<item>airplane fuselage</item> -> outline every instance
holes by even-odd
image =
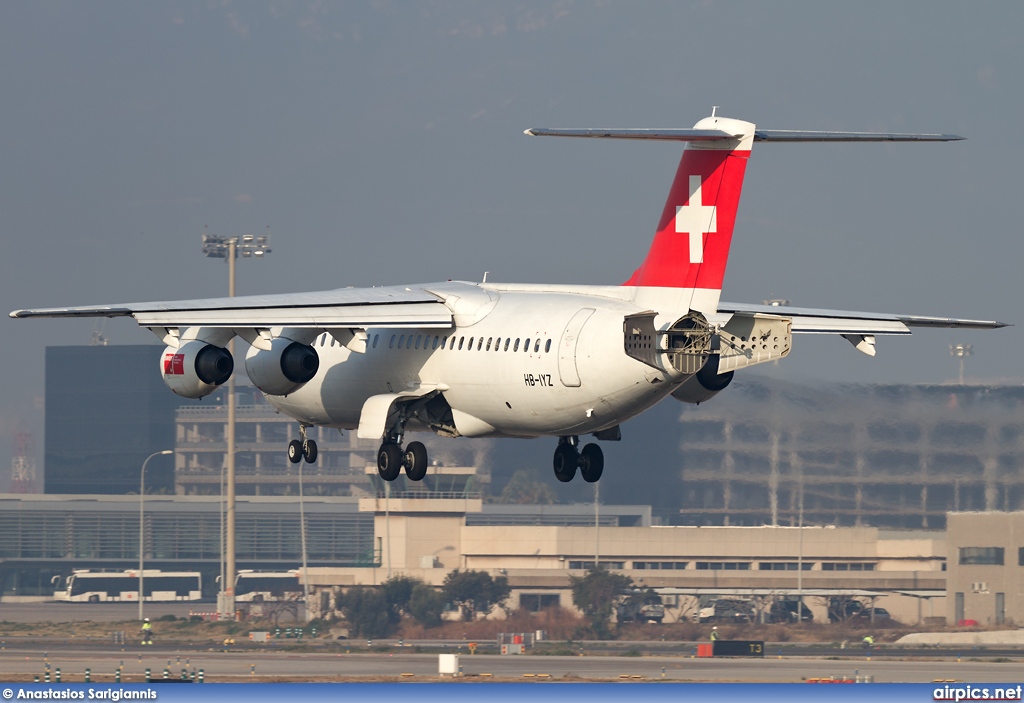
[[[311,344],[320,357],[320,369],[312,380],[288,396],[267,396],[273,406],[303,422],[346,429],[358,428],[365,401],[374,396],[424,389],[439,392],[452,408],[457,435],[473,437],[518,437],[580,435],[608,429],[654,405],[670,393],[680,379],[627,356],[623,349],[624,316],[642,311],[635,303],[600,294],[609,289],[595,286],[591,295],[584,286],[571,291],[492,288],[462,283],[450,283],[428,288],[447,296],[446,303],[453,306],[455,325],[450,329],[368,328],[364,353],[353,351],[324,332]]]

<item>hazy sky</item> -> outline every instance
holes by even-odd
[[[200,256],[200,234],[271,233],[272,255],[239,264],[239,294],[459,279],[526,282],[621,283],[644,257],[679,157],[679,144],[533,139],[521,133],[532,126],[687,127],[711,112],[752,121],[765,128],[951,132],[969,137],[955,144],[811,145],[757,144],[748,169],[722,298],[743,303],[784,296],[798,305],[1000,319],[1023,325],[1020,226],[1024,26],[1023,3],[619,2],[339,2],[258,0],[250,2],[0,2],[0,299],[4,313],[15,308],[217,296],[227,293],[226,266]],[[797,337],[791,358],[765,372],[790,378],[938,382],[956,378],[949,343],[971,342],[968,378],[1019,383],[1023,327],[990,332],[921,331],[910,338],[881,338],[878,357],[869,360],[841,339]],[[90,342],[94,321],[4,320],[0,343],[0,489],[6,484],[9,439],[17,429],[33,430],[41,447],[44,347]],[[119,319],[102,330],[115,343],[148,342],[153,336]]]

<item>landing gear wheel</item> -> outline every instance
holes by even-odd
[[[378,472],[381,478],[386,481],[393,481],[399,476],[402,466],[402,453],[401,448],[396,442],[385,442],[381,446],[378,452],[377,460]]]
[[[318,454],[318,450],[316,442],[313,440],[307,440],[301,444],[302,456],[305,459],[306,463],[312,464],[316,461]]]
[[[297,463],[302,460],[303,450],[302,442],[298,440],[293,440],[288,443],[287,453],[288,459],[290,463]]]
[[[599,445],[593,443],[589,443],[583,447],[580,453],[579,460],[580,473],[585,482],[592,483],[596,482],[602,477],[604,463],[603,452]]]
[[[427,463],[428,461],[426,448],[421,442],[415,441],[408,444],[405,450],[404,463],[407,476],[411,481],[420,481],[425,477],[427,470]]]
[[[558,481],[565,483],[572,481],[576,473],[578,461],[578,454],[574,446],[567,442],[562,442],[557,446],[554,454],[553,465],[555,476]]]

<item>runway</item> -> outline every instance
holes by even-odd
[[[751,682],[799,682],[814,678],[870,677],[876,682],[929,683],[946,680],[1021,683],[1020,661],[935,661],[852,658],[847,659],[798,657],[751,659],[709,659],[674,656],[537,656],[463,655],[459,657],[463,680],[564,681],[568,680],[601,681]],[[206,682],[383,680],[438,681],[438,654],[394,653],[306,653],[267,650],[223,651],[125,651],[104,645],[93,647],[58,647],[44,653],[37,648],[6,647],[0,655],[0,677],[5,681],[32,681],[36,674],[44,681],[47,663],[53,680],[59,667],[63,682],[81,682],[88,667],[93,681],[113,681],[115,672],[120,668],[123,682],[142,682],[148,667],[154,679],[162,678],[165,667],[173,679],[202,670]]]

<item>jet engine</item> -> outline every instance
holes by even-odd
[[[316,375],[319,367],[319,358],[313,347],[282,337],[272,339],[270,350],[261,350],[252,346],[247,354],[245,364],[247,373],[253,384],[266,394],[280,396],[287,395],[299,389]]]
[[[718,373],[720,355],[714,352],[697,373],[689,377],[672,393],[673,397],[680,401],[693,404],[698,404],[711,398],[729,385],[734,375],[733,370],[723,374]]]
[[[197,340],[191,340],[178,347],[166,347],[161,357],[161,371],[164,382],[174,393],[187,398],[196,399],[201,398],[213,392],[219,386],[227,381],[233,371],[234,363],[231,355],[226,349]]]

